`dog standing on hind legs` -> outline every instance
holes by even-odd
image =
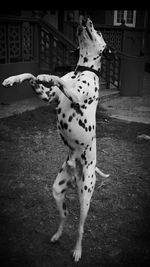
[[[78,230],[78,235],[73,255],[75,262],[80,260],[82,252],[82,241],[84,230],[84,226],[90,205],[91,198],[94,190],[96,179],[96,172],[105,178],[109,176],[100,171],[96,165],[96,112],[99,96],[99,79],[101,64],[101,58],[102,54],[106,56],[112,53],[106,48],[106,44],[100,32],[98,32],[94,29],[91,19],[80,17],[80,22],[77,30],[77,34],[79,42],[79,58],[76,69],[60,78],[56,76],[43,74],[36,77],[29,73],[26,73],[10,77],[4,80],[3,86],[9,86],[26,81],[28,81],[35,92],[40,98],[50,103],[56,98],[58,103],[56,110],[57,112],[57,126],[64,144],[68,146],[69,151],[68,156],[57,176],[53,186],[53,193],[60,215],[60,224],[57,231],[51,238],[51,242],[56,242],[62,234],[65,221],[68,213],[65,201],[65,195],[70,183],[74,181],[77,186],[80,204],[80,218]]]

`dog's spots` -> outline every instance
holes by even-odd
[[[88,104],[91,104],[94,100],[89,98]]]
[[[73,152],[74,150],[74,148],[70,145],[69,144],[61,133],[60,134],[60,135],[65,145],[69,147]]]
[[[77,140],[74,141],[76,142],[74,143],[79,144],[79,141]]]
[[[67,208],[65,203],[63,201],[63,210],[67,211],[66,210]]]
[[[62,117],[65,118],[65,114],[63,112]]]
[[[66,218],[67,214],[67,213],[68,212],[64,211],[64,215]]]
[[[88,62],[88,58],[86,57],[84,57],[83,60],[84,63]]]
[[[83,109],[87,109],[87,107],[84,103],[83,105],[81,105],[82,110]]]
[[[89,126],[89,131],[91,131],[91,126]]]
[[[69,122],[71,122],[73,118],[73,116],[71,114],[68,119]]]
[[[60,181],[59,184],[60,185],[64,184],[65,182],[65,180],[64,179]]]
[[[64,123],[64,129],[68,129],[68,124],[66,123]]]
[[[87,186],[85,184],[84,189],[87,190]]]
[[[81,109],[79,104],[77,103],[72,102],[70,106],[72,108],[77,112],[75,113],[81,114],[79,115],[83,116],[83,113]]]
[[[97,92],[98,88],[96,86],[95,88],[95,92]]]
[[[99,55],[93,58],[93,60],[95,60],[99,58],[100,57],[100,53]]]
[[[86,152],[85,151],[81,154],[81,158],[84,160],[86,160]]]
[[[93,191],[89,188],[88,187],[88,192],[91,193]]]
[[[78,122],[81,127],[86,130],[85,122],[84,124],[83,121],[80,119],[79,118],[79,122]]]
[[[63,129],[67,130],[68,128],[68,124],[63,122],[63,120],[60,120],[60,123],[59,121],[62,131]]]
[[[92,160],[91,162],[87,164],[87,168],[94,163],[93,162]]]
[[[86,80],[81,81],[86,84]]]
[[[62,167],[59,172],[60,174],[63,170],[63,169]]]
[[[66,189],[63,189],[61,192],[61,194],[65,193],[66,191]]]
[[[59,109],[55,109],[57,110],[57,114],[60,114],[61,112],[61,108],[57,108]]]

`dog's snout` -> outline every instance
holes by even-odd
[[[86,27],[87,22],[89,18],[89,16],[83,15],[85,16],[80,15],[80,20],[79,18],[80,25],[83,25],[81,26]]]

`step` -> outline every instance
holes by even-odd
[[[120,96],[120,94],[119,90],[113,89],[102,89],[104,90],[100,90],[99,93],[100,102],[103,103],[101,102],[105,102],[112,99],[116,98]]]

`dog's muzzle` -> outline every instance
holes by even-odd
[[[80,17],[80,22],[78,28],[78,34],[80,37],[81,33],[82,35],[83,29],[85,29],[90,39],[93,40],[92,34],[91,33],[87,25],[88,17],[82,17],[81,19]]]

